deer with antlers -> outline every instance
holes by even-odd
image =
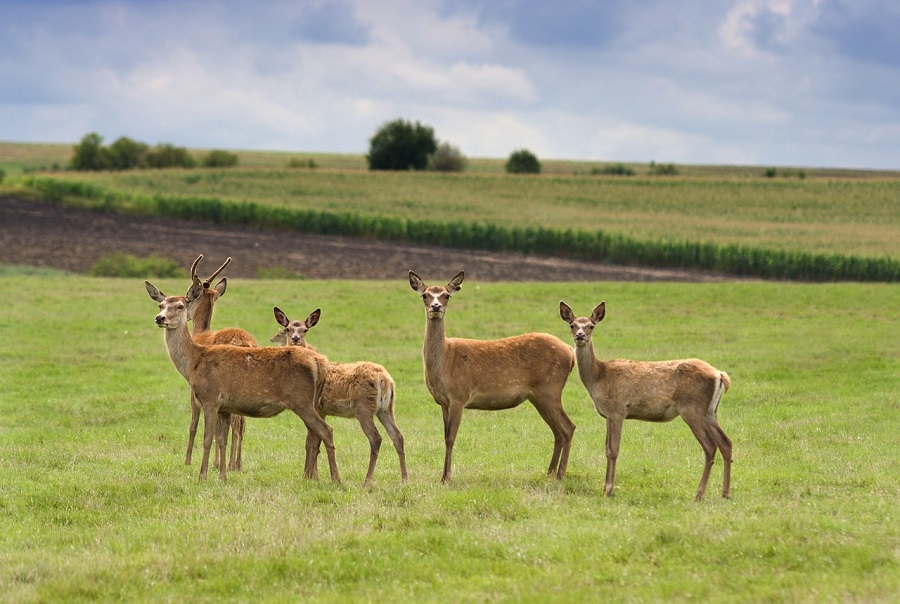
[[[211,446],[215,438],[220,457],[224,460],[226,439],[230,415],[265,418],[274,416],[287,409],[299,416],[306,426],[308,433],[307,442],[324,442],[333,482],[340,482],[335,456],[332,430],[315,408],[324,387],[328,363],[326,358],[313,351],[298,347],[247,348],[228,345],[201,345],[192,338],[188,328],[188,307],[202,295],[204,287],[196,277],[184,296],[167,296],[149,282],[144,283],[151,298],[159,303],[159,312],[154,319],[158,327],[165,330],[165,340],[169,356],[178,371],[185,377],[204,415],[203,459],[200,470],[200,480],[206,480]],[[219,479],[226,480],[226,463],[219,465]],[[305,476],[315,478],[307,469]]]
[[[572,349],[558,338],[549,334],[533,333],[497,340],[488,341],[445,337],[444,317],[450,297],[460,290],[465,275],[462,270],[444,286],[427,286],[417,274],[409,271],[410,287],[421,296],[426,312],[426,325],[423,353],[425,381],[427,388],[442,409],[445,441],[445,457],[442,482],[450,483],[452,453],[464,409],[501,410],[515,407],[526,400],[530,401],[553,432],[554,446],[548,473],[560,479],[564,477],[575,426],[562,407],[562,392],[575,361]]]
[[[190,305],[188,314],[193,323],[192,336],[196,342],[203,345],[224,344],[247,347],[258,347],[257,341],[250,333],[242,329],[231,327],[211,332],[211,321],[215,303],[226,291],[227,279],[223,277],[215,286],[211,287],[213,280],[231,263],[232,258],[228,257],[225,262],[208,277],[202,281],[203,293]],[[231,447],[229,461],[229,470],[242,470],[242,443],[246,427],[245,417],[236,414],[231,416]],[[201,409],[192,391],[191,396],[191,418],[185,464],[190,466]],[[196,272],[198,265],[204,257],[201,253],[193,263],[190,270],[191,280],[198,279]],[[215,466],[221,464],[217,447]]]
[[[374,471],[382,440],[374,421],[376,415],[392,441],[399,458],[401,478],[404,483],[408,480],[403,437],[394,418],[394,407],[396,388],[393,379],[383,366],[369,362],[329,363],[325,386],[317,408],[322,417],[333,416],[357,419],[370,444],[370,458],[364,486],[372,484]],[[292,321],[276,306],[273,313],[281,328],[271,340],[285,346],[299,346],[316,350],[306,342],[307,332],[318,323],[321,313],[320,308],[313,311],[305,321]],[[319,446],[318,442],[308,444],[307,449],[318,455]],[[314,458],[308,461],[314,471],[318,460]]]
[[[593,328],[605,317],[605,302],[598,303],[590,317],[576,317],[568,305],[561,301],[559,306],[561,318],[569,324],[574,339],[578,373],[599,414],[606,419],[606,446],[607,468],[605,482],[605,496],[613,496],[616,464],[624,419],[634,419],[653,422],[666,422],[681,416],[699,442],[705,454],[705,465],[695,499],[699,501],[703,499],[717,449],[721,452],[724,462],[723,498],[730,497],[730,474],[732,459],[732,443],[718,423],[717,410],[721,398],[731,385],[728,374],[699,359],[690,359],[656,362],[645,362],[626,360],[601,361],[595,357],[592,339]]]

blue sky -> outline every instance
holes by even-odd
[[[98,132],[108,144],[123,135],[151,144],[165,142],[187,147],[365,153],[370,138],[382,123],[400,117],[433,126],[437,137],[472,157],[507,157],[514,149],[527,148],[542,158],[679,163],[900,169],[900,4],[894,0],[547,1],[525,0],[302,0],[298,1],[0,0],[0,141],[76,142],[87,132]]]

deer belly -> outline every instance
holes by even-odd
[[[225,412],[231,413],[253,418],[267,418],[275,416],[285,410],[285,405],[278,403],[257,403],[251,404],[231,401],[227,404],[222,405],[221,410]]]
[[[482,410],[503,410],[513,408],[519,405],[525,400],[525,396],[517,396],[513,397],[505,396],[499,396],[487,394],[474,394],[466,405],[467,409]]]
[[[336,398],[334,399],[326,398],[323,394],[317,407],[321,417],[330,416],[334,416],[338,417],[351,418],[355,417],[355,412],[352,400]]]

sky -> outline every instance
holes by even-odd
[[[98,133],[107,145],[123,135],[145,143],[204,148],[364,154],[380,125],[399,118],[433,127],[437,141],[452,144],[467,156],[504,158],[517,149],[528,149],[540,158],[660,163],[900,169],[900,3],[895,0],[341,0],[247,1],[211,0],[0,0],[0,141],[77,143],[86,133]]]

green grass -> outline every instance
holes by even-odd
[[[264,599],[462,601],[894,601],[900,592],[897,459],[900,289],[892,285],[751,283],[695,284],[500,284],[467,282],[447,313],[449,336],[494,338],[534,330],[569,336],[555,309],[563,298],[581,315],[605,298],[609,313],[594,337],[603,357],[653,359],[699,356],[731,374],[733,382],[718,415],[735,444],[733,499],[721,500],[721,463],[715,466],[706,502],[692,502],[702,467],[702,452],[682,421],[659,425],[630,422],[625,425],[614,499],[602,498],[603,424],[573,372],[563,403],[577,426],[567,478],[560,484],[543,476],[552,448],[550,432],[528,404],[503,413],[467,412],[456,442],[453,485],[439,485],[443,448],[440,413],[422,383],[421,350],[424,321],[420,300],[404,282],[232,281],[215,314],[214,326],[240,325],[266,343],[276,328],[272,305],[298,316],[320,306],[324,315],[309,340],[334,361],[373,360],[386,366],[398,383],[397,421],[405,435],[411,481],[401,486],[396,455],[385,438],[372,489],[362,489],[368,443],[354,421],[332,418],[343,485],[302,479],[304,429],[296,416],[248,421],[243,473],[231,473],[227,482],[197,482],[198,465],[182,465],[189,413],[187,386],[171,365],[152,317],[157,313],[140,280],[0,272],[0,289],[10,293],[0,320],[0,590],[0,600],[21,601]],[[166,293],[184,293],[186,281],[155,281]],[[449,275],[423,275],[429,283]]]

